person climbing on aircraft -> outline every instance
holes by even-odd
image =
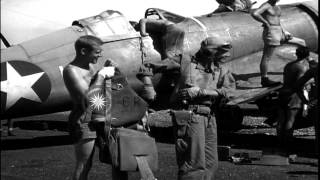
[[[170,53],[178,50],[181,51],[183,50],[183,42],[185,33],[183,29],[176,24],[168,20],[164,19],[152,19],[144,18],[139,21],[140,29],[140,33],[142,37],[144,37],[150,35],[156,35],[158,36],[160,41],[159,44],[160,46],[154,48],[161,54],[161,58],[164,59],[168,58],[171,54]]]

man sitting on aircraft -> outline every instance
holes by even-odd
[[[70,133],[74,141],[76,164],[73,176],[73,180],[87,179],[92,165],[92,160],[94,152],[94,146],[97,135],[96,130],[100,127],[91,120],[91,116],[87,112],[89,105],[88,92],[91,86],[93,86],[99,83],[105,79],[110,79],[115,73],[114,67],[104,67],[100,70],[96,70],[92,64],[96,64],[101,55],[102,50],[100,46],[103,44],[102,40],[94,36],[87,35],[85,36],[80,36],[75,43],[76,56],[73,61],[66,66],[63,71],[63,78],[70,95],[73,103],[73,107],[69,116]]]
[[[227,12],[240,11],[249,12],[251,10],[251,6],[254,4],[250,1],[252,0],[216,0],[219,5],[219,7],[211,13],[206,16],[210,17],[216,13]]]
[[[292,43],[305,46],[305,41],[301,39],[294,37],[288,32],[283,30],[280,23],[281,10],[279,6],[275,4],[280,0],[269,0],[264,3],[257,9],[251,14],[254,19],[262,23],[264,27],[262,37],[264,42],[264,46],[263,53],[260,65],[261,81],[261,86],[266,87],[275,86],[280,84],[280,82],[273,81],[269,79],[267,75],[268,73],[268,65],[271,58],[276,48],[282,43]]]
[[[217,36],[211,36],[202,41],[200,49],[195,55],[181,54],[181,73],[170,100],[174,109],[172,112],[175,138],[177,162],[179,170],[178,173],[178,179],[213,179],[215,175],[218,165],[217,142],[217,131],[216,120],[213,112],[221,97],[227,97],[229,90],[235,88],[235,81],[230,71],[220,65],[220,60],[230,55],[229,51],[232,45]]]
[[[297,81],[307,70],[307,65],[306,67],[307,59],[309,56],[309,51],[307,47],[300,46],[296,50],[297,61],[290,62],[284,67],[283,78],[283,87],[280,91],[279,97],[280,105],[278,121],[277,129],[277,133],[281,147],[288,148],[292,139],[293,135],[293,126],[296,119],[302,117],[302,110],[303,106],[302,101],[298,94],[303,94],[303,88],[299,88],[299,92],[294,93],[292,90],[294,85]]]

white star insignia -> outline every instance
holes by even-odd
[[[43,72],[37,73],[29,75],[23,76],[21,76],[7,61],[7,80],[5,81],[1,81],[1,91],[7,93],[6,109],[8,109],[16,103],[21,97],[37,102],[41,102],[41,100],[39,97],[32,88],[33,84],[38,81],[40,77],[45,73]]]
[[[91,105],[90,105],[93,109],[97,109],[99,112],[100,108],[102,111],[103,107],[104,105],[105,107],[105,102],[106,102],[104,98],[101,94],[97,93],[99,94],[94,94],[90,99]]]

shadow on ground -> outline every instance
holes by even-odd
[[[22,149],[39,147],[54,146],[72,144],[72,140],[70,136],[66,134],[67,128],[67,122],[55,121],[22,121],[18,122],[15,122],[15,127],[18,127],[23,133],[27,135],[32,132],[32,136],[29,137],[31,138],[21,137],[21,133],[15,137],[6,138],[1,136],[1,150],[5,150]],[[236,132],[229,132],[220,131],[218,134],[218,145],[224,145],[229,146],[232,148],[244,149],[261,150],[267,148],[277,148],[277,139],[275,135],[271,135],[258,133],[252,134],[243,134]],[[299,156],[306,157],[315,157],[315,139],[298,138],[294,138],[292,143],[290,149]],[[154,137],[157,142],[174,144],[173,136],[173,132],[172,128],[156,128],[152,127],[150,135]],[[53,132],[62,131],[59,135],[50,135],[50,131],[42,134],[41,132],[48,130],[56,130]],[[23,130],[29,130],[24,132]]]
[[[275,135],[261,134],[258,133],[254,134],[241,134],[237,132],[218,132],[218,144],[220,145],[229,146],[236,149],[245,149],[258,150],[277,149],[277,138]],[[312,158],[316,157],[315,152],[315,139],[298,138],[294,138],[293,141],[288,149],[290,149],[291,153],[294,153],[302,157],[312,157]],[[168,143],[174,143],[173,137],[172,128],[151,128],[152,136],[155,137],[157,142]]]
[[[38,137],[27,139],[18,139],[20,138],[14,139],[1,139],[1,151],[6,150],[10,150],[25,149],[42,147],[55,146],[65,145],[72,144],[72,141],[69,135],[62,135],[58,136],[48,136]]]
[[[65,121],[40,120],[39,120],[25,120],[21,121],[15,121],[13,125],[15,129],[14,132],[15,136],[9,136],[11,137],[1,135],[1,150],[7,150],[24,149],[40,147],[54,146],[71,144],[73,142],[68,134],[67,136],[68,127],[68,123]]]

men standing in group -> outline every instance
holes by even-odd
[[[229,43],[217,36],[211,36],[202,41],[200,50],[193,56],[186,54],[182,54],[181,67],[181,73],[176,86],[170,100],[171,100],[173,107],[172,113],[175,138],[177,162],[178,166],[178,179],[182,180],[191,179],[196,180],[200,179],[205,180],[213,179],[218,166],[217,141],[217,129],[216,122],[213,111],[213,106],[216,106],[219,98],[226,96],[226,93],[229,88],[235,88],[235,81],[230,72],[219,64],[220,60],[230,55],[229,51],[231,47]]]
[[[290,62],[284,67],[283,76],[283,87],[280,91],[279,98],[280,104],[278,121],[277,130],[277,136],[278,136],[281,148],[288,149],[290,146],[290,142],[292,142],[293,134],[293,126],[296,119],[302,117],[303,104],[301,99],[298,93],[303,94],[303,88],[301,87],[298,92],[293,92],[293,87],[297,80],[302,77],[307,70],[307,59],[309,56],[309,51],[307,47],[300,46],[296,49],[296,53],[297,59],[294,61]]]
[[[262,37],[263,35],[264,46],[263,53],[260,65],[261,81],[261,86],[266,87],[274,86],[280,84],[280,82],[273,81],[268,78],[268,65],[271,58],[276,48],[282,43],[290,40],[290,43],[293,43],[301,45],[305,45],[305,41],[298,38],[292,37],[290,33],[284,31],[280,23],[281,9],[276,3],[280,0],[269,0],[264,3],[251,14],[254,19],[262,23],[263,28],[263,32]]]
[[[90,103],[88,97],[88,93],[90,86],[94,85],[93,81],[103,81],[110,78],[114,75],[114,67],[104,67],[99,70],[93,67],[101,56],[102,49],[101,46],[104,43],[100,39],[94,36],[87,35],[85,36],[80,36],[75,43],[76,56],[73,61],[66,66],[63,71],[63,78],[70,95],[73,103],[73,107],[69,116],[70,133],[74,141],[76,164],[73,176],[73,180],[87,180],[89,171],[91,169],[94,150],[95,140],[97,136],[96,130],[98,125],[91,121],[91,115],[86,112]]]

